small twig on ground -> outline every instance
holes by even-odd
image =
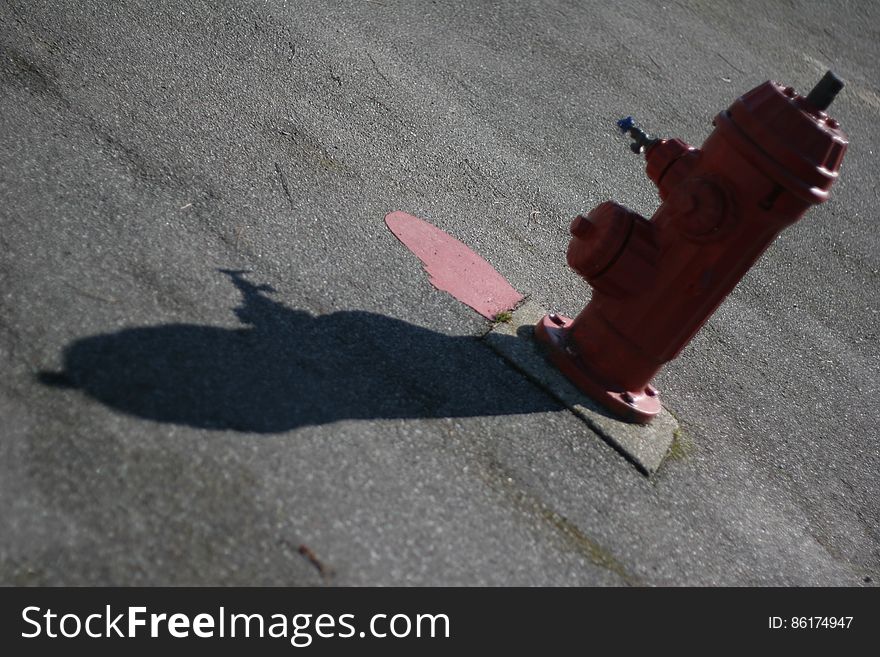
[[[292,194],[286,177],[278,162],[275,162],[275,168],[278,174],[285,194],[288,200],[291,207],[293,207],[293,203]]]
[[[303,544],[298,547],[298,553],[308,560],[318,571],[321,576],[325,578],[332,575],[332,570],[325,565],[309,547]]]
[[[739,72],[741,74],[745,74],[745,72],[736,66],[726,58],[722,55],[720,53],[716,53],[716,55],[728,64],[735,70]]]

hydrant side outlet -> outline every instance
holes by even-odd
[[[536,337],[545,345],[548,357],[583,391],[617,415],[629,421],[646,423],[660,411],[659,396],[650,382],[665,363],[677,356],[782,230],[800,219],[810,206],[827,200],[849,142],[836,121],[824,112],[843,83],[830,72],[806,98],[791,88],[769,81],[748,92],[715,117],[715,128],[699,150],[677,139],[651,139],[628,119],[626,128],[645,152],[647,176],[657,185],[662,204],[649,220],[611,201],[572,221],[567,261],[595,289],[591,301],[574,320],[557,315],[547,315],[536,325]]]

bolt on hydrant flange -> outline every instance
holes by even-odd
[[[810,206],[827,200],[849,142],[826,110],[843,85],[842,81],[829,71],[806,97],[770,80],[747,92],[714,118],[714,130],[699,150],[677,139],[655,139],[646,134],[628,117],[617,124],[634,139],[633,151],[645,153],[647,176],[657,185],[662,204],[649,220],[609,200],[571,222],[567,263],[593,286],[593,298],[574,320],[555,314],[545,316],[535,327],[536,338],[545,345],[548,358],[583,391],[622,419],[645,424],[661,411],[659,396],[651,381],[664,364],[678,355],[784,227],[797,222]]]

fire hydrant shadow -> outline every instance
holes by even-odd
[[[369,312],[345,311],[317,317],[305,311],[291,309],[267,296],[273,288],[248,282],[241,271],[223,270],[243,294],[243,302],[234,312],[245,326],[236,329],[190,324],[172,324],[128,329],[79,339],[64,349],[62,372],[40,372],[39,379],[48,386],[75,388],[113,408],[141,418],[208,429],[271,433],[346,419],[448,417],[520,414],[559,409],[552,399],[525,384],[510,385],[510,377],[519,377],[472,336],[451,337],[399,320]]]

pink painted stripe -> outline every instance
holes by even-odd
[[[394,235],[421,260],[432,284],[437,288],[450,294],[461,302],[471,307],[486,318],[493,319],[498,313],[515,307],[523,298],[488,262],[455,238],[421,219],[398,210],[385,216],[386,224]]]

